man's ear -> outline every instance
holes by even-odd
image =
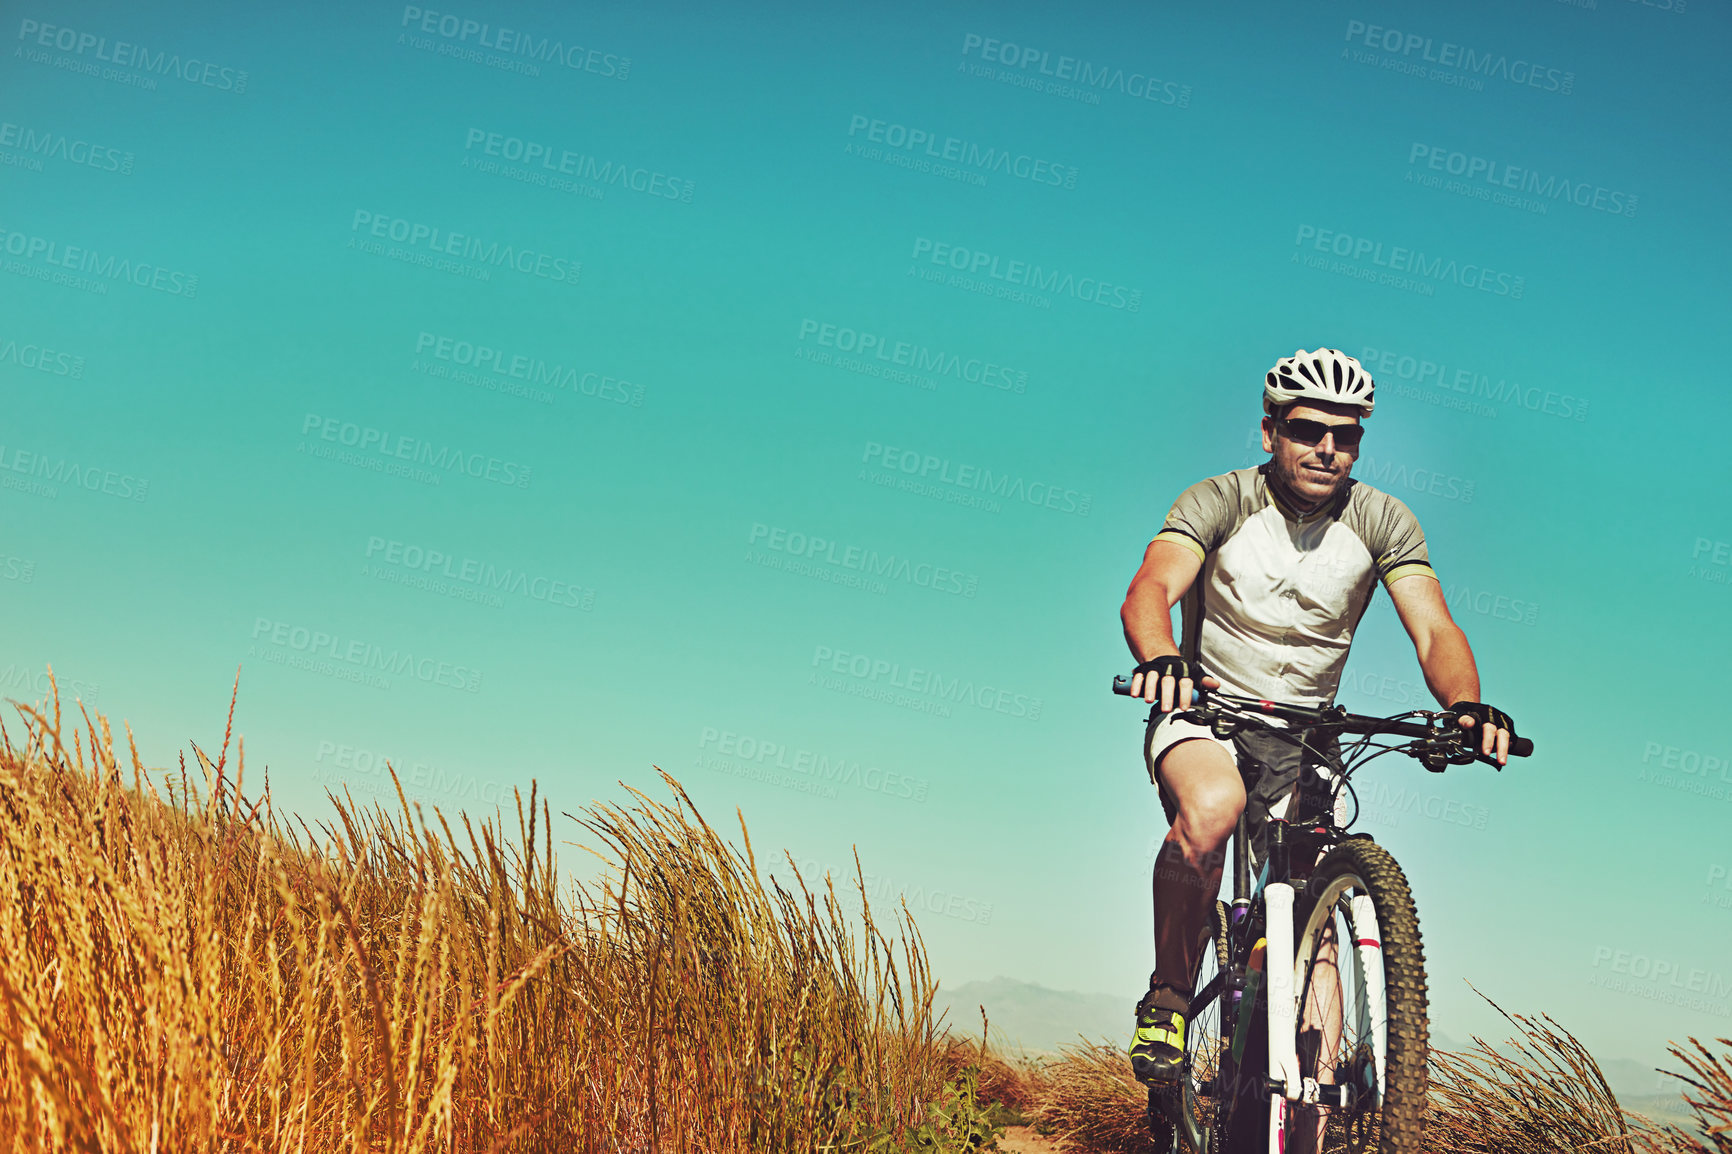
[[[1261,422],[1263,452],[1272,454],[1275,432],[1275,418],[1266,415]]]

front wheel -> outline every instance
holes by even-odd
[[[1286,1146],[1288,1154],[1310,1154],[1325,1147],[1357,1154],[1417,1154],[1421,1149],[1427,1082],[1427,996],[1421,935],[1408,883],[1390,853],[1367,839],[1353,839],[1335,846],[1320,860],[1294,909],[1295,994],[1298,1000],[1297,1055],[1308,1098],[1328,1105],[1288,1104]]]

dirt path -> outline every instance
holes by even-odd
[[[999,1148],[1007,1154],[1059,1154],[1061,1147],[1038,1134],[1031,1127],[1021,1126],[1010,1126],[999,1140]]]

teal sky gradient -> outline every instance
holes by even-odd
[[[564,811],[673,772],[718,825],[742,808],[757,847],[840,868],[856,846],[882,897],[909,892],[940,976],[954,983],[1001,974],[1066,989],[1135,992],[1151,965],[1147,868],[1165,825],[1141,764],[1139,711],[1105,691],[1128,663],[1115,614],[1142,550],[1185,485],[1254,462],[1259,379],[1276,357],[1324,344],[1362,355],[1383,386],[1359,475],[1412,505],[1494,700],[1539,744],[1532,762],[1432,775],[1391,758],[1367,772],[1422,811],[1367,817],[1412,878],[1425,930],[1436,1020],[1454,1037],[1501,1029],[1464,979],[1516,1012],[1550,1013],[1605,1056],[1661,1062],[1666,1039],[1724,1034],[1732,1017],[1732,745],[1723,722],[1732,583],[1722,336],[1727,307],[1725,14],[1710,5],[1348,3],[1008,9],[953,1],[895,8],[483,5],[441,10],[631,58],[627,80],[553,67],[531,77],[401,45],[402,6],[44,5],[15,12],[0,65],[0,122],[132,154],[126,174],[0,145],[0,354],[0,598],[6,695],[29,700],[48,662],[166,766],[188,739],[214,745],[237,664],[249,767],[268,767],[278,806],[319,816],[328,783],[376,786],[372,754],[420,769],[419,800],[475,808],[534,778]],[[360,251],[356,212],[386,215],[582,263],[575,285],[497,269],[483,282]],[[31,58],[30,20],[170,49],[249,73],[243,94],[166,79],[152,92]],[[691,183],[689,203],[609,185],[599,200],[465,167],[472,131],[541,142]],[[1356,60],[1355,20],[1573,74],[1568,95],[1489,78],[1479,92]],[[1074,188],[989,173],[983,185],[857,156],[859,115],[1074,168]],[[1185,106],[1103,92],[1096,105],[967,74],[975,35],[1169,82]],[[526,488],[449,473],[433,485],[309,455],[325,417],[531,470]],[[923,280],[938,243],[1126,287],[1136,311],[1051,294],[1046,308]],[[1520,297],[1427,280],[1428,295],[1305,265],[1320,230],[1521,278]],[[826,324],[1001,366],[1022,392],[939,374],[922,387],[810,360]],[[1536,212],[1426,185],[1430,147],[1637,199],[1627,216],[1547,198]],[[1007,499],[996,512],[875,484],[887,446],[1057,489],[1083,515]],[[277,623],[481,674],[475,693],[400,674],[384,689],[282,664]],[[541,401],[432,376],[423,333],[559,365],[636,405],[560,388]],[[955,572],[958,594],[895,579],[876,592],[765,566],[772,530]],[[1426,705],[1410,646],[1381,594],[1355,645],[1344,703],[1367,712]],[[994,691],[941,717],[837,691],[813,677],[842,652]],[[192,299],[114,281],[103,295],[43,281],[30,236],[198,275]],[[495,605],[408,586],[390,542],[574,591],[565,607],[507,587]],[[723,732],[782,748],[787,765],[857,765],[831,797],[716,770]],[[19,454],[148,483],[143,500],[30,481]],[[81,357],[78,376],[28,369],[7,341]],[[1462,412],[1437,377],[1523,391]],[[1670,966],[1683,984],[1627,972],[1640,956]],[[1453,802],[1484,826],[1424,817]]]

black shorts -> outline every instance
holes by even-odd
[[[1277,813],[1297,783],[1296,805],[1287,809],[1285,817],[1296,822],[1326,814],[1330,804],[1330,783],[1318,768],[1327,769],[1332,777],[1339,774],[1341,765],[1338,742],[1334,736],[1311,736],[1302,744],[1300,731],[1245,728],[1225,739],[1216,738],[1177,713],[1164,715],[1152,711],[1145,738],[1145,752],[1161,744],[1172,734],[1157,732],[1157,726],[1177,720],[1188,735],[1231,746],[1246,789],[1246,819],[1251,830],[1254,856],[1261,858],[1263,826],[1273,811]],[[1150,768],[1169,825],[1176,819],[1177,804],[1158,772],[1158,758],[1152,758]]]

